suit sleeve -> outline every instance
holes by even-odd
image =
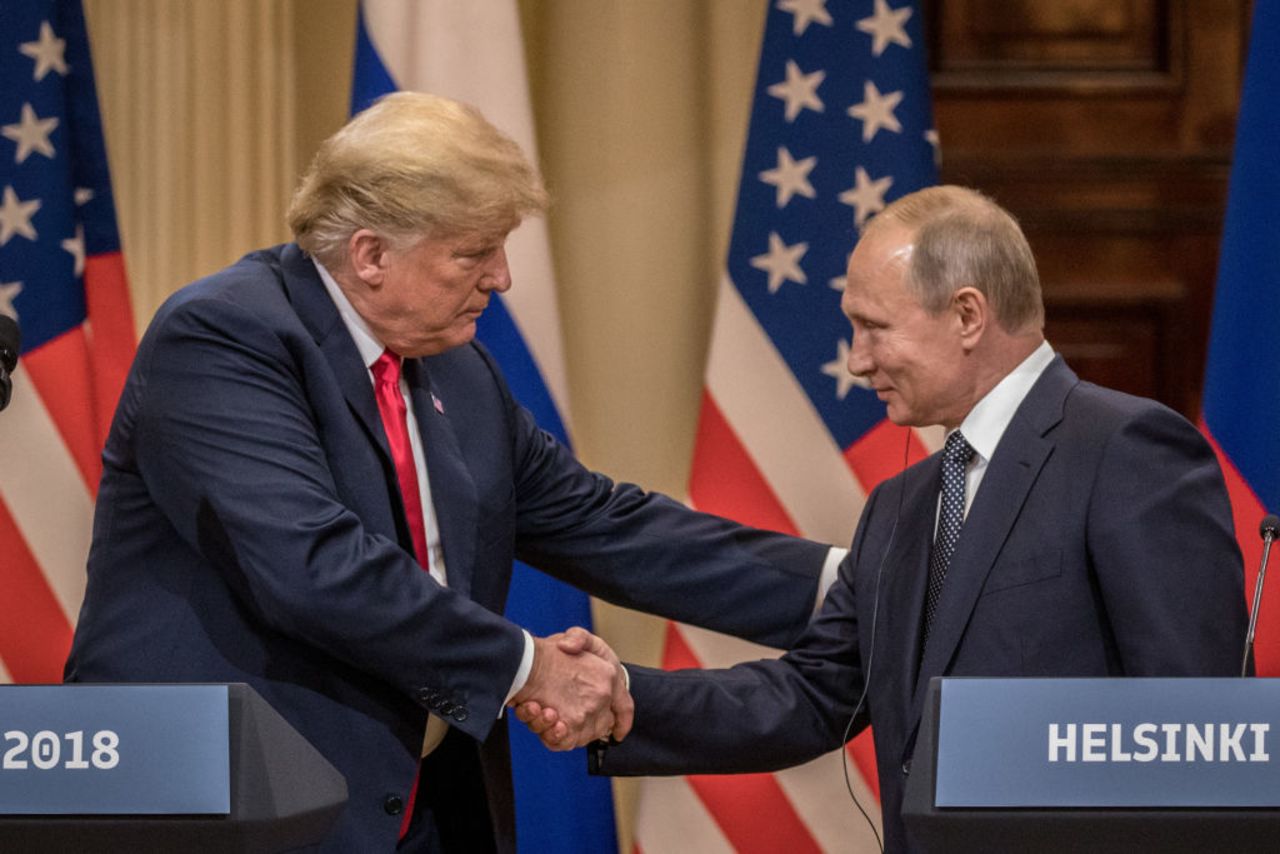
[[[1185,419],[1162,407],[1149,406],[1123,423],[1108,441],[1091,495],[1087,545],[1126,676],[1238,676],[1246,627],[1241,556],[1234,536],[1230,506],[1220,469],[1209,445]]]
[[[623,742],[590,754],[591,772],[614,776],[766,772],[797,765],[835,749],[870,724],[870,707],[865,701],[864,643],[875,627],[865,626],[859,631],[857,599],[878,595],[876,572],[859,569],[880,492],[877,488],[868,499],[855,538],[819,613],[793,648],[779,659],[750,662],[719,670],[688,669],[669,672],[631,666],[631,690],[636,702],[635,727]]]
[[[741,526],[718,517],[690,510],[669,498],[586,470],[566,449],[534,424],[531,414],[516,406],[512,412],[516,437],[517,555],[521,560],[609,602],[784,649],[797,639],[812,618],[819,577],[830,546],[789,536]]]
[[[497,717],[520,660],[524,640],[518,628],[480,606],[436,584],[397,543],[366,531],[360,519],[339,500],[326,452],[289,341],[244,309],[226,302],[205,300],[183,303],[154,327],[143,353],[145,386],[133,414],[137,421],[136,465],[151,495],[182,538],[212,564],[256,618],[288,638],[319,649],[395,686],[422,705],[443,687],[468,713],[454,724],[482,739]]]
[[[636,702],[635,727],[625,740],[597,756],[595,772],[615,776],[774,771],[806,762],[838,747],[846,738],[865,727],[865,713],[851,729],[850,722],[863,682],[855,644],[856,628],[846,562],[819,615],[794,649],[779,659],[750,662],[722,670],[682,670],[670,672],[630,666],[632,694]]]

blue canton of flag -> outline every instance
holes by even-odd
[[[780,0],[771,11],[762,51],[728,263],[729,276],[797,378],[841,449],[847,447],[883,418],[883,406],[845,371],[850,332],[838,309],[846,266],[861,227],[891,200],[937,182],[937,136],[933,129],[920,10],[907,3],[892,7],[888,2]]]
[[[86,320],[85,293],[78,280],[83,272],[85,255],[119,250],[119,243],[82,13],[79,4],[48,1],[0,4],[0,82],[0,132],[12,145],[0,145],[0,277],[0,311],[22,318],[24,350],[33,350]]]

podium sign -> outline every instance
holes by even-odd
[[[66,686],[0,686],[0,815],[166,815],[229,814],[230,784],[228,690],[226,685],[74,685]]]
[[[943,679],[939,707],[934,805],[939,808],[1280,807],[1280,681],[1249,679],[1000,679]]]

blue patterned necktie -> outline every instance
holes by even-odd
[[[975,452],[958,429],[947,438],[943,451],[942,470],[941,504],[936,533],[930,554],[922,650],[927,642],[950,562],[956,546],[964,519],[965,468]]]

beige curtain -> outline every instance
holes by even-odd
[[[765,6],[742,0],[521,0],[543,172],[556,200],[549,221],[558,281],[578,453],[588,464],[614,476],[683,497],[717,280],[728,237]],[[289,239],[283,216],[293,186],[319,141],[339,126],[347,115],[355,13],[354,0],[85,0],[127,263],[140,330],[166,296],[183,284],[223,267],[248,250]],[[661,650],[661,623],[602,605],[596,625],[625,658],[655,664]],[[631,788],[619,789],[621,830],[629,839]]]

